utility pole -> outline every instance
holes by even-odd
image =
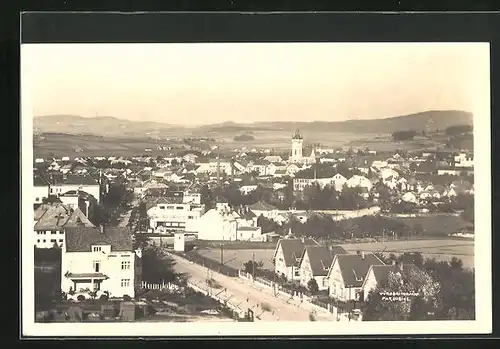
[[[220,188],[220,186],[220,154],[220,150],[219,145],[216,145],[217,149],[217,183]]]
[[[254,280],[255,277],[255,252],[252,252],[252,276]]]

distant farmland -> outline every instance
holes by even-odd
[[[44,139],[38,140],[34,142],[34,157],[45,157],[50,155],[51,153],[55,156],[100,156],[130,156],[144,154],[147,148],[152,149],[151,154],[155,156],[165,154],[166,151],[156,150],[158,145],[165,145],[165,143],[158,143],[153,140],[145,139],[123,138],[103,137],[88,135],[51,134],[44,135]],[[83,152],[76,152],[79,148]]]

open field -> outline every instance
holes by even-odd
[[[419,225],[420,225],[423,234],[442,235],[447,236],[448,234],[457,232],[464,228],[471,225],[471,224],[464,220],[459,215],[441,214],[436,214],[412,217],[407,217],[399,215],[392,215],[388,214],[384,216],[403,223],[410,227],[414,228]]]
[[[437,239],[435,240],[415,240],[393,241],[373,243],[341,244],[345,250],[352,253],[361,250],[368,252],[379,252],[384,251],[387,253],[421,252],[424,258],[434,258],[441,261],[449,261],[452,257],[456,257],[462,260],[465,267],[474,267],[474,242],[470,240],[448,239]],[[225,264],[237,269],[242,268],[243,264],[252,258],[255,253],[255,261],[262,261],[265,269],[273,269],[271,259],[274,253],[274,249],[243,249],[241,250],[227,250],[223,256]],[[220,249],[214,248],[215,249],[200,250],[200,254],[216,261],[220,261]]]
[[[169,152],[156,149],[158,145],[166,145],[164,142],[158,143],[156,141],[147,139],[102,137],[87,135],[52,134],[48,135],[44,135],[44,139],[34,142],[34,157],[46,157],[53,153],[56,157],[67,156],[130,156],[146,154],[145,149],[149,148],[153,151],[146,153],[152,156],[164,155]],[[83,151],[75,152],[79,147]]]
[[[157,145],[172,146],[171,142],[165,141],[157,142],[153,139],[122,136],[121,138],[113,137],[103,137],[88,135],[54,134],[46,134],[43,139],[34,142],[34,157],[45,157],[52,153],[56,156],[110,156],[131,156],[145,154],[145,148],[152,149],[151,156],[165,155],[169,151],[157,150]],[[304,134],[304,144],[319,143],[323,147],[329,148],[368,147],[375,150],[394,150],[399,148],[412,149],[421,149],[434,146],[438,143],[431,141],[392,142],[390,135],[384,134],[342,133],[332,132],[310,131]],[[291,135],[289,130],[273,130],[271,131],[255,131],[250,134],[256,139],[249,141],[234,141],[233,137],[240,133],[213,132],[202,136],[208,136],[218,140],[222,151],[245,147],[249,149],[272,149],[276,151],[285,151],[289,149]],[[178,134],[177,137],[197,135],[184,135]],[[82,152],[75,152],[77,148],[81,148]]]

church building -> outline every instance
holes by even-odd
[[[310,155],[305,157],[303,155],[303,137],[298,128],[292,136],[292,143],[291,154],[289,158],[289,163],[311,164],[316,162],[316,158],[315,149],[313,148]]]

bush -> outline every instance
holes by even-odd
[[[123,298],[124,301],[130,301],[133,299],[128,295],[124,295]]]
[[[84,295],[78,295],[77,298],[78,301],[81,302],[85,301],[85,299],[86,299]]]
[[[109,298],[108,295],[104,294],[100,296],[99,299],[101,301],[108,301]]]

